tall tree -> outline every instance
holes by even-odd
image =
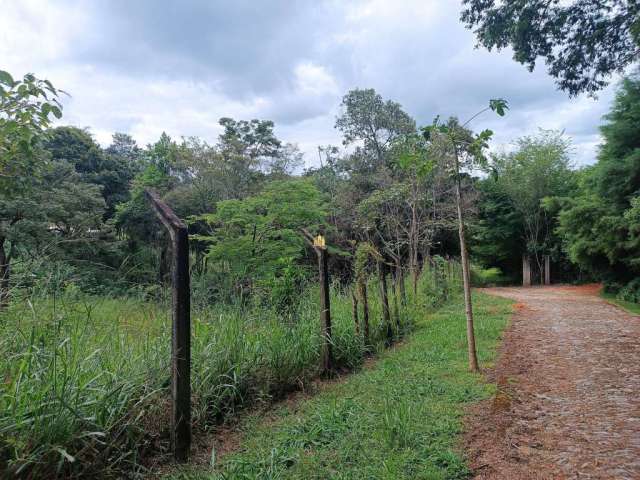
[[[519,139],[516,143],[516,150],[510,153],[494,155],[491,167],[497,186],[505,193],[512,211],[518,215],[518,224],[523,228],[518,233],[525,247],[524,252],[535,260],[539,272],[543,272],[543,255],[554,253],[556,219],[544,208],[543,201],[546,197],[568,197],[575,191],[574,177],[569,158],[570,143],[561,132],[543,130],[536,136],[527,136]]]
[[[28,185],[31,177],[45,159],[41,156],[34,155],[35,151],[46,134],[46,130],[50,125],[53,117],[58,118],[62,117],[62,106],[58,98],[63,92],[57,89],[47,80],[38,79],[32,74],[25,75],[22,80],[16,80],[7,72],[0,69],[0,187],[6,191]]]
[[[50,153],[52,160],[69,163],[81,177],[83,181],[94,184],[99,186],[107,206],[105,217],[110,219],[114,214],[117,205],[128,200],[130,184],[136,170],[137,166],[124,157],[106,154],[93,138],[89,132],[75,127],[66,126],[56,128],[49,132],[43,146]]]
[[[558,87],[573,96],[583,92],[594,93],[606,86],[612,73],[621,72],[629,65],[638,61],[640,53],[640,3],[635,0],[518,0],[498,2],[494,0],[465,0],[461,18],[468,28],[474,29],[479,44],[489,49],[511,47],[514,52],[514,59],[533,70],[539,57],[544,58],[549,68],[549,74],[556,78]]]
[[[448,163],[453,174],[455,185],[456,205],[458,220],[458,228],[463,278],[463,283],[467,329],[468,357],[470,370],[475,372],[479,371],[475,339],[471,292],[468,250],[466,240],[461,181],[461,168],[472,169],[484,164],[486,160],[483,153],[492,134],[491,130],[485,130],[474,136],[466,127],[471,121],[487,110],[492,110],[502,116],[507,108],[507,102],[501,99],[490,100],[489,106],[474,115],[462,125],[455,119],[450,119],[446,124],[440,123],[438,117],[431,126],[423,128],[424,135],[434,148],[434,153],[443,161]]]
[[[38,79],[32,74],[25,75],[22,80],[16,80],[7,72],[0,69],[0,306],[6,305],[8,299],[11,259],[15,246],[14,231],[27,215],[40,211],[33,199],[36,183],[48,161],[48,157],[41,151],[40,146],[53,117],[58,118],[62,117],[62,106],[58,98],[63,92],[57,89],[47,80]]]
[[[276,304],[283,306],[293,301],[301,288],[302,272],[301,268],[305,253],[306,243],[300,233],[301,229],[317,232],[325,225],[326,209],[320,193],[310,180],[306,179],[272,181],[260,194],[240,200],[225,200],[217,203],[215,213],[208,213],[197,217],[208,225],[208,233],[194,237],[208,246],[207,254],[210,268],[221,274],[232,283],[231,287],[242,297],[255,293],[266,295]]]
[[[415,133],[416,128],[415,121],[406,113],[402,109],[401,105],[390,100],[386,101],[372,89],[355,89],[348,92],[343,98],[341,106],[342,111],[336,122],[336,128],[342,132],[345,145],[361,141],[366,152],[372,152],[378,164],[384,164],[386,151],[400,135]]]
[[[634,214],[627,211],[635,211],[640,191],[640,77],[634,75],[624,80],[620,86],[610,113],[605,117],[606,123],[601,128],[604,141],[599,153],[596,165],[584,171],[581,177],[581,195],[563,200],[563,208],[559,215],[558,233],[562,236],[565,248],[571,260],[582,268],[615,288],[630,282],[640,274],[640,252],[635,237]]]

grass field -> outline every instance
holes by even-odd
[[[211,452],[213,467],[201,468],[188,467],[169,476],[171,480],[253,479],[467,479],[468,473],[463,456],[457,451],[464,405],[490,395],[492,387],[483,383],[480,376],[467,372],[464,308],[460,299],[418,321],[417,329],[404,343],[382,354],[373,366],[324,389],[319,395],[294,405],[281,406],[266,422],[257,416],[247,418],[241,426],[243,442],[237,452],[216,459],[216,451]],[[489,367],[495,359],[495,348],[511,312],[510,301],[480,294],[474,294],[479,355],[482,367]]]
[[[133,299],[73,296],[15,301],[0,319],[0,476],[24,476],[29,478],[118,477],[144,473],[147,464],[168,449],[170,325],[166,306]],[[193,312],[192,368],[193,416],[195,434],[206,432],[239,410],[253,404],[269,402],[307,383],[318,375],[320,344],[318,293],[312,289],[303,296],[296,314],[284,315],[262,306],[249,308],[215,305]],[[352,370],[362,365],[366,350],[382,351],[385,336],[376,284],[370,286],[372,345],[366,346],[361,336],[355,335],[349,292],[332,288],[333,343],[338,367]],[[443,288],[434,286],[430,272],[424,272],[417,301],[411,299],[402,311],[401,334],[410,331],[426,310],[442,300]],[[454,291],[460,285],[449,285],[445,290]]]

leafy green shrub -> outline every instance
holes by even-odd
[[[640,303],[640,278],[636,278],[619,289],[616,296],[619,300],[636,303]]]
[[[483,268],[475,266],[472,266],[471,271],[471,281],[473,286],[478,287],[486,287],[502,285],[509,283],[509,279],[505,277],[502,271],[498,267]]]

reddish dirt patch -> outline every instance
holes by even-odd
[[[597,296],[600,287],[596,285],[485,289],[488,293],[516,300],[512,322],[505,333],[498,362],[494,370],[488,374],[497,385],[497,393],[493,398],[475,405],[467,414],[465,444],[475,479],[640,479],[640,388],[640,318],[609,304]]]

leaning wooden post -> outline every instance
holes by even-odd
[[[159,219],[167,229],[170,235],[173,253],[172,270],[172,367],[171,390],[172,398],[171,441],[175,459],[180,462],[187,461],[190,453],[191,439],[191,397],[190,374],[190,344],[191,340],[190,323],[190,290],[188,228],[159,197],[156,193],[150,190],[145,190],[145,194]]]

